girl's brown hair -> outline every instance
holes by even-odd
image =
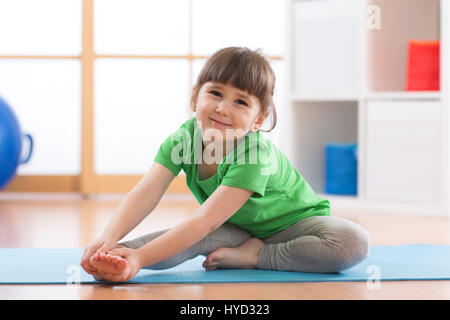
[[[262,107],[261,114],[265,114],[269,109],[272,114],[272,124],[269,130],[260,130],[268,133],[275,128],[277,120],[276,110],[273,100],[275,81],[275,75],[267,59],[260,53],[260,49],[253,51],[244,47],[229,47],[220,50],[213,54],[207,61],[200,73],[194,86],[191,98],[191,108],[195,111],[194,107],[200,90],[203,85],[208,82],[214,82],[231,85],[258,98]]]

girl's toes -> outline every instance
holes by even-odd
[[[213,263],[215,259],[213,255],[209,255],[206,259],[204,263],[207,265],[209,265]]]
[[[119,257],[118,260],[118,262],[116,264],[116,268],[120,271],[122,271],[126,269],[127,268],[127,264],[128,264],[127,260]]]
[[[204,270],[209,271],[215,270],[218,268],[215,266],[208,266],[204,268],[206,269]]]
[[[207,271],[214,270],[218,268],[218,263],[214,261],[211,261],[205,260],[202,265]]]

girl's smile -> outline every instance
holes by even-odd
[[[220,128],[231,128],[232,126],[233,125],[229,124],[210,118],[212,124],[217,127]]]

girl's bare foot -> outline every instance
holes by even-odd
[[[253,269],[257,269],[257,260],[260,249],[265,245],[260,239],[256,238],[251,238],[246,241],[240,246],[236,248],[232,248],[224,247],[218,248],[209,254],[203,264],[203,266],[207,271],[212,270],[219,268],[232,268]]]
[[[128,261],[122,257],[109,254],[99,251],[97,251],[90,259],[91,265],[96,268],[99,273],[103,273],[120,274],[126,269],[128,265]],[[98,279],[95,277],[97,280],[101,280],[100,278]]]

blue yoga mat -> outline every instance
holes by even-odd
[[[357,265],[340,273],[330,274],[292,272],[242,269],[228,269],[209,271],[205,271],[201,265],[205,258],[201,256],[195,258],[173,268],[162,270],[155,270],[143,269],[132,279],[127,283],[211,283],[244,282],[306,282],[341,281],[432,280],[450,280],[450,246],[421,244],[413,244],[401,246],[377,246],[371,247],[369,257]],[[0,284],[57,284],[100,283],[82,269],[79,264],[83,252],[82,248],[65,249],[0,248]]]

